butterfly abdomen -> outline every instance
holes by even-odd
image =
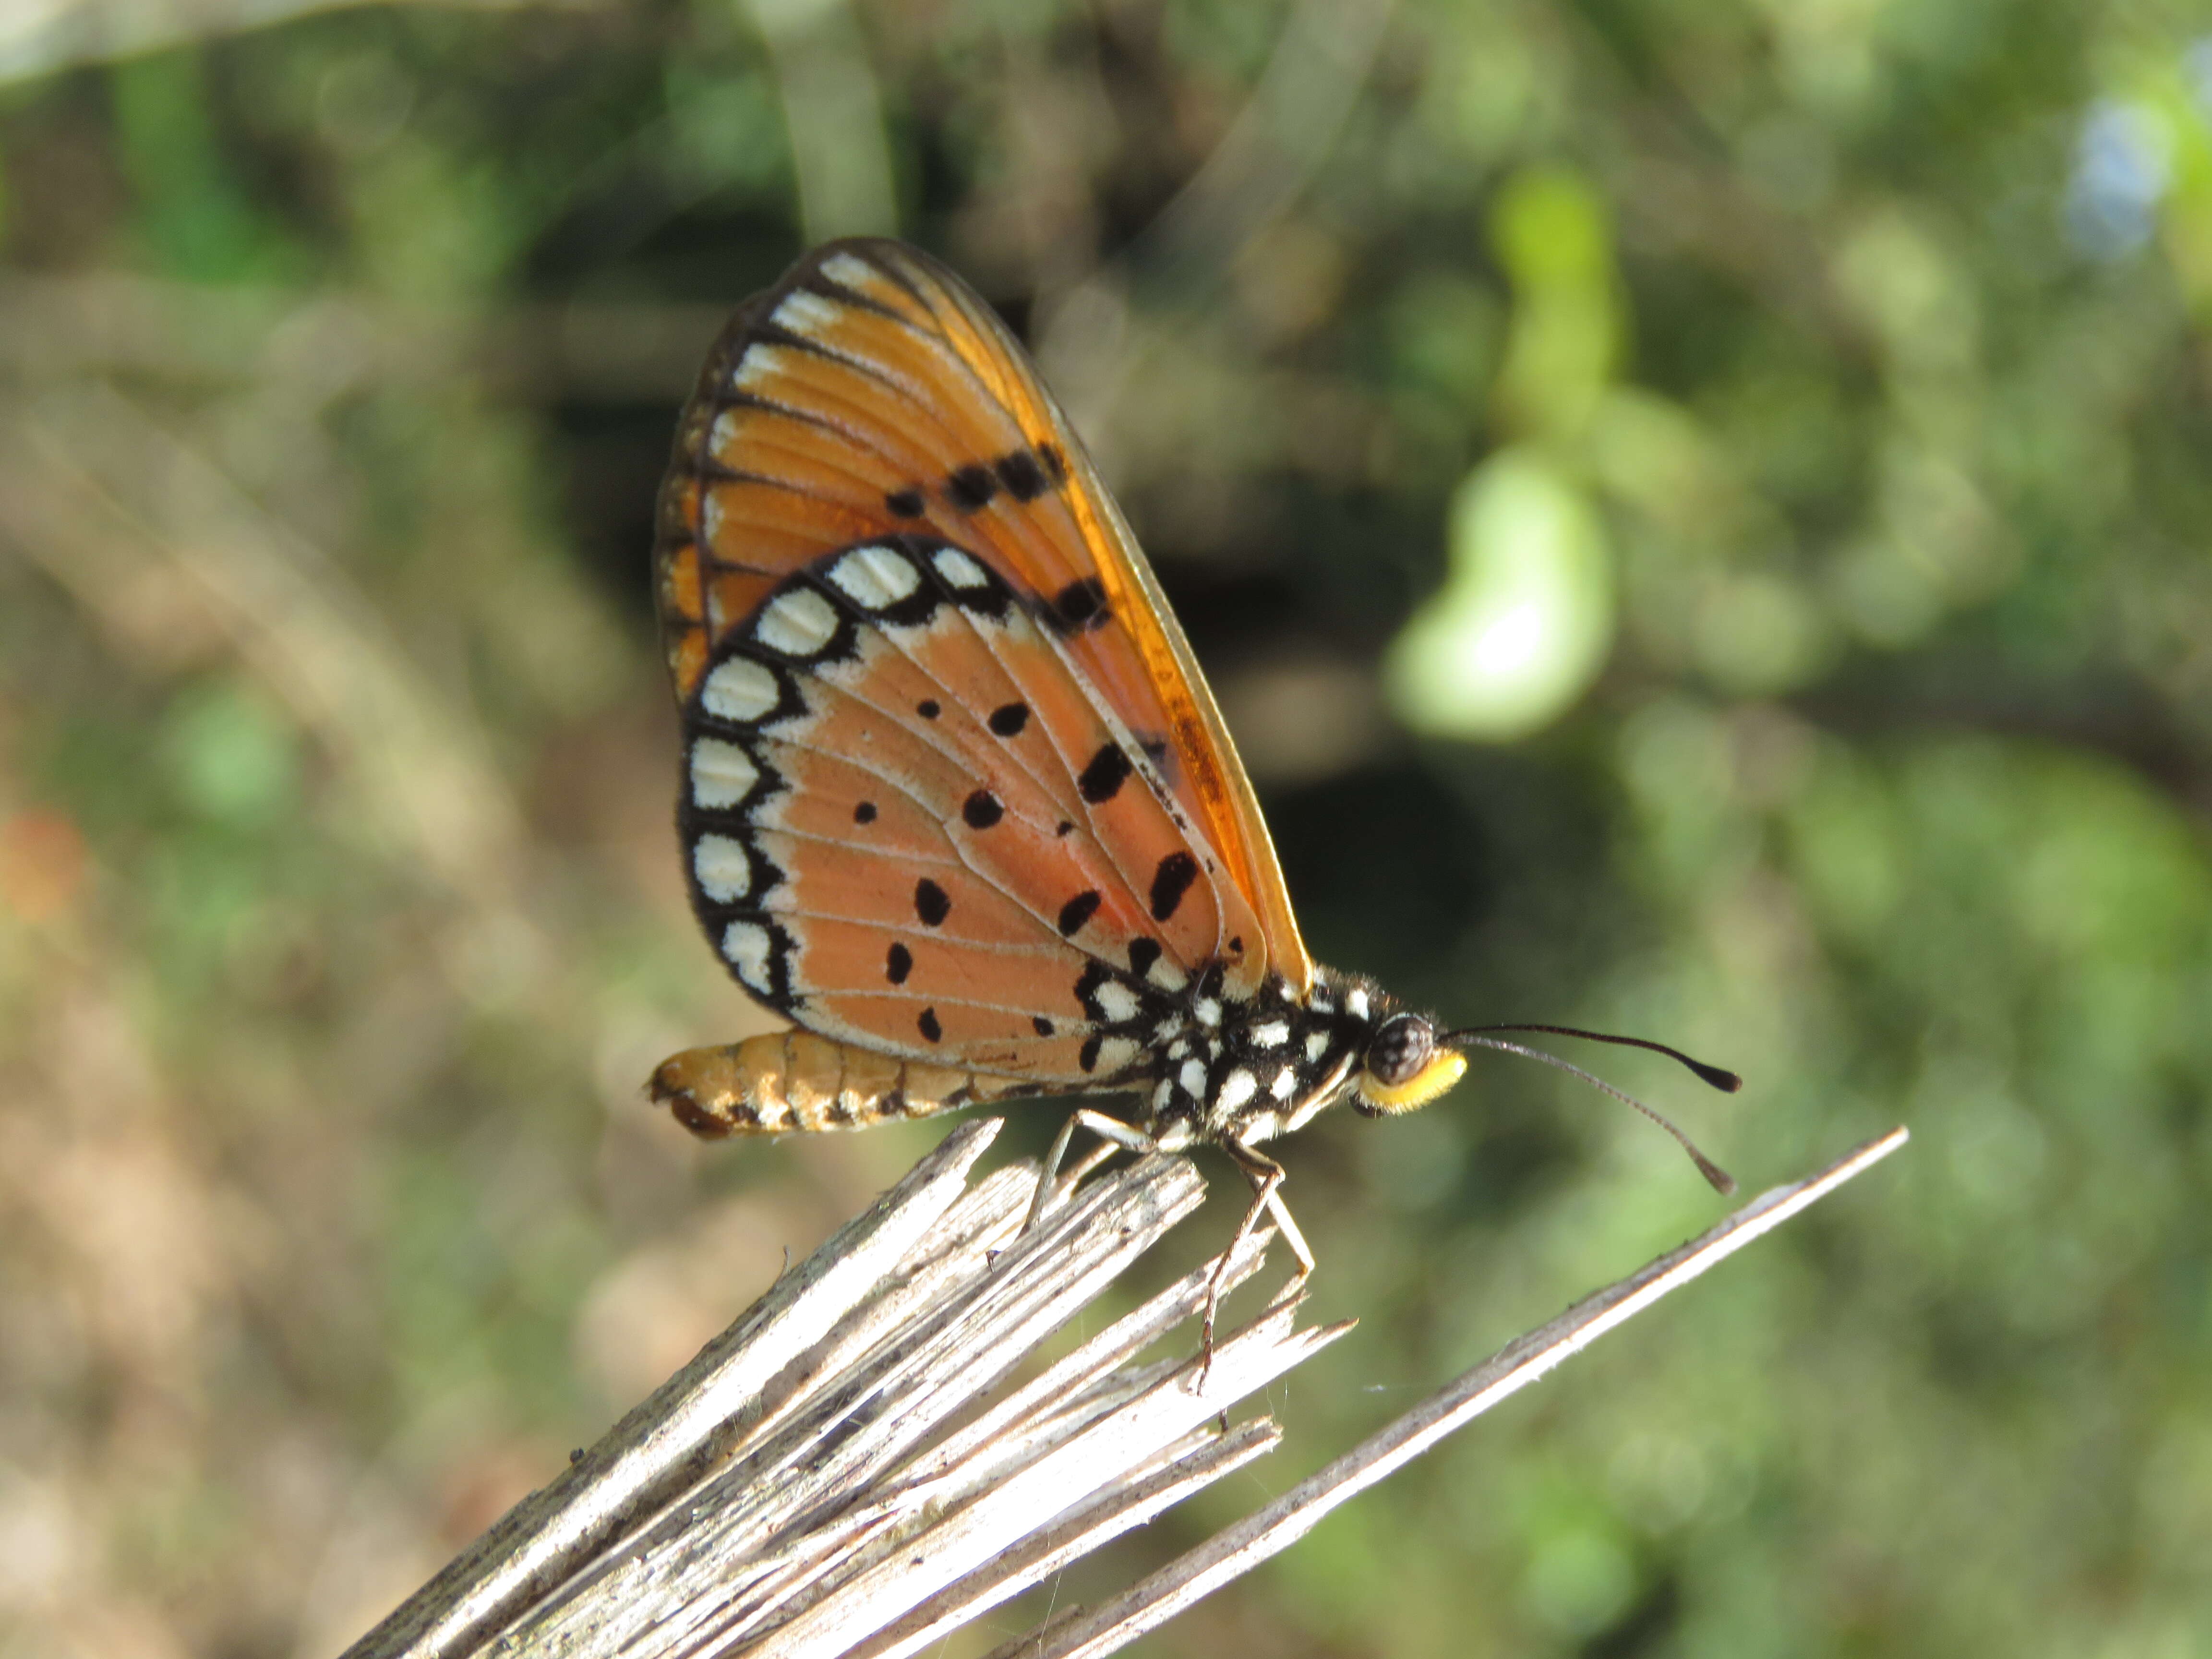
[[[919,1117],[1025,1092],[1021,1079],[910,1062],[793,1030],[757,1036],[736,1044],[686,1050],[662,1063],[651,1079],[649,1092],[689,1128],[703,1138],[858,1128],[895,1119]]]

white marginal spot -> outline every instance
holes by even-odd
[[[735,744],[704,736],[693,744],[689,764],[693,805],[703,809],[721,809],[737,805],[752,788],[759,778],[759,770],[746,750]]]
[[[1251,1041],[1255,1046],[1261,1048],[1274,1048],[1285,1046],[1289,1040],[1290,1026],[1286,1021],[1275,1019],[1252,1030]]]
[[[773,994],[772,942],[766,927],[752,921],[732,921],[726,929],[721,942],[721,953],[746,987],[765,995]]]
[[[1222,1080],[1216,1099],[1216,1107],[1224,1111],[1234,1111],[1247,1103],[1258,1091],[1258,1080],[1249,1070],[1240,1067],[1230,1071]]]
[[[824,261],[821,268],[823,274],[835,283],[856,291],[866,292],[877,286],[878,274],[874,268],[854,254],[841,252]]]
[[[734,722],[748,722],[757,720],[775,708],[781,699],[781,688],[773,670],[749,658],[732,657],[716,666],[707,678],[701,693],[702,705],[709,714]]]
[[[1279,1115],[1271,1110],[1264,1110],[1248,1116],[1238,1127],[1239,1138],[1249,1144],[1274,1138],[1283,1131]]]
[[[1167,1051],[1170,1058],[1181,1060],[1190,1053],[1190,1044],[1188,1039],[1179,1037],[1170,1044]]]
[[[1156,1087],[1152,1097],[1152,1106],[1155,1112],[1164,1110],[1172,1102],[1175,1086],[1171,1080],[1163,1079]]]
[[[1193,1008],[1194,1015],[1200,1024],[1208,1027],[1217,1027],[1221,1022],[1221,1006],[1219,1002],[1211,998],[1201,998],[1195,1002]]]
[[[1195,1099],[1202,1097],[1206,1081],[1206,1068],[1200,1061],[1194,1058],[1184,1061],[1177,1074],[1177,1080],[1185,1093]]]
[[[710,487],[702,492],[701,502],[699,540],[705,545],[713,546],[720,540],[723,515],[719,489]]]
[[[913,594],[920,585],[920,574],[906,558],[889,548],[875,545],[855,549],[842,556],[828,573],[829,580],[858,604],[872,609],[884,609]]]
[[[1308,1006],[1311,1012],[1325,1016],[1334,1012],[1334,1006],[1326,995],[1316,992],[1310,1000]]]
[[[1324,1031],[1317,1030],[1309,1034],[1304,1045],[1306,1056],[1309,1061],[1318,1061],[1328,1047],[1328,1035]]]
[[[1149,982],[1171,994],[1180,992],[1188,982],[1188,975],[1174,963],[1163,957],[1155,961],[1147,971],[1146,977]]]
[[[1116,981],[1109,980],[1100,985],[1095,994],[1095,999],[1107,1024],[1121,1024],[1133,1018],[1139,1010],[1140,1005],[1136,994],[1126,986]]]
[[[777,325],[802,337],[818,333],[839,319],[843,309],[837,302],[802,289],[793,291],[779,304],[770,319]]]
[[[804,657],[816,653],[835,636],[837,626],[837,613],[825,597],[809,588],[800,587],[785,592],[769,601],[755,624],[754,637],[761,643],[787,656]]]
[[[762,1128],[773,1131],[787,1125],[790,1115],[788,1103],[781,1099],[773,1099],[763,1102],[755,1109],[755,1116]]]
[[[1278,1101],[1287,1101],[1295,1091],[1297,1084],[1294,1067],[1285,1066],[1276,1075],[1268,1092]]]
[[[1364,988],[1354,988],[1347,995],[1346,1004],[1347,1012],[1355,1018],[1365,1019],[1369,1013],[1369,998]]]
[[[1204,1051],[1210,1059],[1219,1059],[1223,1051],[1223,1045],[1220,1040],[1212,1038],[1204,1039],[1202,1044]]]
[[[1102,1073],[1109,1074],[1119,1072],[1134,1060],[1141,1051],[1139,1044],[1128,1038],[1109,1036],[1102,1042],[1097,1058],[1097,1068]]]
[[[740,405],[725,410],[716,416],[710,429],[709,447],[712,452],[718,453],[726,451],[738,441],[747,416],[754,412],[745,406]]]
[[[968,554],[956,548],[944,548],[933,556],[933,561],[940,575],[955,588],[972,591],[989,586],[989,577],[984,568]]]
[[[744,844],[726,836],[710,834],[702,836],[693,848],[694,872],[703,892],[711,899],[722,903],[733,902],[748,896],[751,887],[752,865]]]
[[[766,383],[787,372],[786,349],[757,343],[747,349],[731,376],[732,387],[738,392],[758,394]]]

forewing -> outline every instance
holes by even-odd
[[[942,539],[971,556],[1011,592],[1037,637],[1000,651],[1040,684],[1057,659],[1075,695],[1120,723],[1218,902],[1229,994],[1248,994],[1271,969],[1303,992],[1312,975],[1255,796],[1194,659],[1155,580],[1074,434],[1017,342],[965,283],[927,257],[896,241],[861,240],[825,245],[738,314],[716,346],[683,420],[661,507],[659,604],[678,698],[695,697],[725,646],[757,616],[782,581],[835,550],[901,535]],[[1137,861],[1156,844],[1141,839],[1117,854]]]

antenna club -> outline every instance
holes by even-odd
[[[1735,1179],[1705,1155],[1678,1125],[1642,1101],[1559,1057],[1494,1035],[1499,1032],[1544,1032],[1646,1049],[1677,1060],[1711,1086],[1732,1093],[1742,1088],[1742,1079],[1738,1074],[1704,1064],[1670,1047],[1647,1040],[1550,1024],[1517,1024],[1462,1029],[1443,1033],[1437,1042],[1448,1048],[1484,1047],[1536,1060],[1570,1073],[1640,1112],[1675,1139],[1710,1184],[1723,1195],[1732,1195],[1738,1189]]]

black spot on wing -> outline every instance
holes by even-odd
[[[1061,908],[1057,921],[1058,929],[1062,937],[1072,937],[1085,925],[1100,907],[1102,896],[1097,890],[1086,890],[1069,900]]]
[[[1195,860],[1188,852],[1180,851],[1164,856],[1157,868],[1151,890],[1151,912],[1155,920],[1164,922],[1173,917],[1199,872]]]
[[[939,718],[942,712],[941,706],[935,699],[924,699],[916,704],[916,711],[922,718],[933,720]]]
[[[946,500],[956,508],[963,512],[975,512],[986,506],[998,491],[999,481],[991,470],[984,465],[973,464],[954,470],[945,479],[943,489]]]
[[[1082,1071],[1086,1073],[1093,1072],[1097,1066],[1103,1042],[1103,1033],[1093,1032],[1085,1040],[1079,1054],[1079,1063]]]
[[[933,1008],[925,1008],[918,1018],[917,1025],[921,1034],[927,1041],[933,1044],[940,1042],[943,1035],[941,1024]]]
[[[925,878],[917,882],[915,896],[916,915],[924,924],[932,927],[941,925],[950,913],[950,899],[945,890],[933,880]],[[1158,885],[1156,880],[1154,891],[1157,897]]]
[[[1045,494],[1053,486],[1036,455],[1029,450],[1019,450],[1003,457],[994,465],[994,470],[1007,493],[1018,501],[1028,502]]]
[[[1042,1016],[1033,1016],[1031,1022],[1033,1028],[1037,1035],[1042,1037],[1049,1037],[1053,1036],[1055,1029],[1053,1022],[1048,1018]]]
[[[1068,585],[1052,599],[1047,610],[1047,620],[1061,634],[1073,635],[1103,625],[1109,611],[1103,583],[1097,577],[1086,577]]]
[[[1163,954],[1163,948],[1158,942],[1149,938],[1140,936],[1130,941],[1127,954],[1132,971],[1141,978]]]
[[[895,943],[890,946],[887,957],[886,978],[893,985],[902,984],[910,974],[913,965],[913,957],[908,948],[902,944]]]
[[[989,789],[978,789],[970,794],[963,803],[962,812],[963,820],[970,828],[980,830],[988,829],[998,823],[1004,817],[1004,806]]]
[[[878,809],[874,803],[864,800],[856,805],[852,816],[855,823],[865,824],[873,822],[878,815]]]
[[[1002,705],[993,710],[988,718],[987,725],[996,736],[1010,738],[1020,734],[1030,719],[1030,710],[1027,703],[1017,701]]]
[[[1134,769],[1130,760],[1116,744],[1109,741],[1095,754],[1078,778],[1079,789],[1084,799],[1092,804],[1103,804],[1112,799]]]
[[[925,513],[927,502],[920,489],[908,488],[888,493],[884,499],[886,509],[895,516],[905,518],[920,517]]]

